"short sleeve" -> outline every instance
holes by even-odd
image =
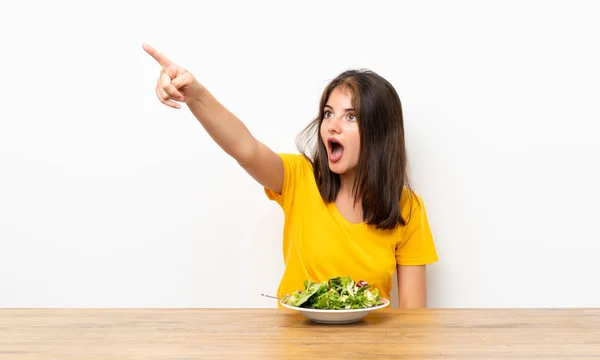
[[[425,206],[421,198],[413,193],[412,205],[409,201],[404,202],[410,211],[410,215],[402,237],[397,245],[395,254],[397,264],[406,266],[425,265],[438,261],[437,253],[427,217]],[[408,215],[408,211],[404,212]]]
[[[265,193],[269,199],[275,201],[283,208],[284,208],[293,201],[295,191],[302,177],[307,170],[305,165],[309,162],[303,155],[282,153],[277,155],[282,159],[284,170],[284,176],[281,194],[267,188],[264,188]]]

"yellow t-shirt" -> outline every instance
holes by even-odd
[[[371,289],[378,288],[381,296],[389,299],[392,286],[392,278],[397,265],[421,265],[436,262],[438,258],[421,198],[415,195],[412,208],[412,215],[406,227],[398,227],[393,230],[380,230],[364,223],[351,223],[344,218],[334,203],[325,204],[320,194],[312,170],[312,165],[304,156],[295,154],[279,154],[284,163],[284,180],[281,195],[265,188],[268,198],[277,202],[284,210],[283,251],[285,269],[277,293],[281,297],[303,287],[304,280],[325,281],[332,276],[349,276],[356,281],[363,280],[372,285]],[[402,213],[405,219],[410,209],[408,201],[403,200]]]

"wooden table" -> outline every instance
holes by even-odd
[[[318,325],[310,322],[295,312],[283,309],[0,309],[0,359],[22,360],[43,359],[304,359],[455,359],[600,359],[600,309],[560,309],[404,310],[387,308],[373,313],[359,323],[344,325]]]

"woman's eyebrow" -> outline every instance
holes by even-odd
[[[356,109],[352,108],[348,108],[344,110],[347,112],[349,111],[353,111]],[[332,111],[333,109],[334,108],[329,105],[325,105],[326,108],[330,108]]]

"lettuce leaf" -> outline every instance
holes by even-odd
[[[320,309],[334,310],[366,308],[382,304],[378,289],[370,290],[371,285],[364,281],[355,282],[347,275],[342,277],[330,277],[329,280],[319,283],[308,280],[304,280],[304,290],[298,290],[290,295],[286,295],[282,301],[291,306]]]

